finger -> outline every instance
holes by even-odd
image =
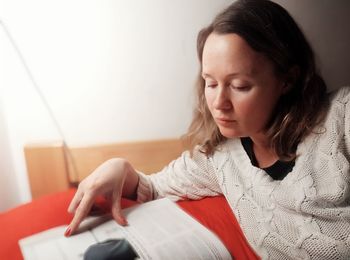
[[[94,204],[93,204],[88,214],[90,216],[96,216],[101,215],[106,213],[106,210],[102,207],[98,205]]]
[[[74,234],[74,233],[77,229],[79,225],[82,221],[88,214],[94,202],[94,197],[88,194],[85,194],[75,212],[75,214],[67,230],[70,229],[70,232],[66,231],[67,235]]]
[[[69,205],[68,210],[69,213],[74,213],[74,212],[78,206],[80,202],[83,197],[84,193],[80,190],[78,189]]]
[[[128,224],[126,219],[123,214],[121,208],[121,196],[119,195],[117,195],[114,199],[112,207],[112,214],[113,218],[117,221],[117,223],[123,226],[126,226]]]

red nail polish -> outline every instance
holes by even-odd
[[[71,227],[68,227],[65,232],[64,235],[65,236],[67,237],[70,236],[71,232]]]

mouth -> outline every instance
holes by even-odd
[[[215,121],[219,124],[225,126],[230,125],[238,121],[234,120],[233,120],[221,118],[216,118]]]

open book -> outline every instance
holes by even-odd
[[[74,260],[83,259],[84,252],[90,245],[110,239],[126,238],[133,247],[140,259],[216,259],[231,259],[231,255],[216,235],[210,231],[185,212],[174,203],[168,199],[164,198],[142,204],[123,210],[128,221],[129,225],[124,227],[119,225],[112,219],[91,229],[67,238],[63,236],[66,226],[62,226],[50,229],[23,239],[18,242],[25,260],[60,260],[67,259]]]

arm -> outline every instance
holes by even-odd
[[[193,152],[192,158],[187,150],[180,157],[172,162],[161,171],[156,174],[148,175],[140,174],[140,178],[137,197],[138,201],[143,202],[164,197],[168,197],[174,200],[188,199],[197,200],[209,196],[215,196],[222,193],[217,176],[215,167],[210,159],[205,154],[201,153],[197,147]]]
[[[109,160],[102,164],[81,182],[75,195],[69,207],[68,211],[75,214],[73,219],[65,234],[67,235],[72,234],[78,227],[81,222],[89,212],[97,196],[103,195],[110,201],[112,206],[111,210],[114,218],[119,224],[124,225],[127,223],[121,212],[120,203],[121,197],[136,199],[140,202],[143,202],[162,197],[171,197],[176,200],[185,198],[190,199],[199,199],[208,196],[214,196],[222,193],[221,192],[216,176],[214,168],[209,159],[202,153],[195,149],[193,157],[190,156],[188,151],[183,153],[181,157],[171,163],[160,172],[149,176],[136,172],[134,168],[126,160],[118,158]]]

